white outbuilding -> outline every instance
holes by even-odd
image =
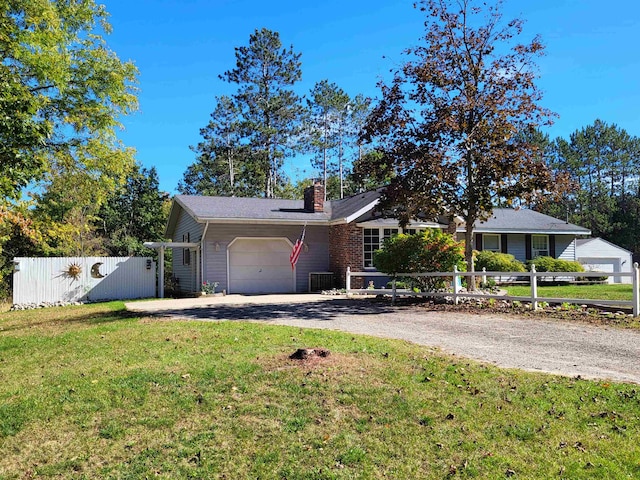
[[[618,246],[599,237],[594,238],[576,239],[576,258],[584,267],[586,271],[592,271],[605,272],[606,274],[632,272],[632,252]],[[632,278],[628,276],[621,277],[621,276],[610,275],[608,279],[608,283],[632,283]]]

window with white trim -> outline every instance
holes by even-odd
[[[380,249],[384,240],[393,236],[399,233],[399,228],[364,228],[364,268],[373,268],[373,255],[376,250]]]
[[[535,258],[541,256],[550,256],[549,243],[549,235],[532,235],[532,257]]]
[[[498,234],[483,234],[482,241],[482,249],[494,252],[501,252],[501,236]]]

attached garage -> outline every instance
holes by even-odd
[[[228,289],[229,293],[255,294],[260,293],[288,293],[295,292],[295,275],[288,260],[293,246],[287,238],[236,238],[228,245]]]

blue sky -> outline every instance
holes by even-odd
[[[407,0],[331,0],[306,2],[278,0],[104,0],[114,32],[107,37],[108,44],[122,60],[131,60],[138,66],[140,111],[124,119],[125,130],[119,134],[123,142],[137,150],[137,160],[147,167],[157,166],[161,189],[174,194],[185,170],[196,158],[188,147],[200,141],[199,129],[207,124],[216,96],[232,93],[236,88],[218,79],[218,75],[235,66],[234,47],[248,44],[249,35],[256,29],[265,27],[279,32],[284,45],[291,45],[301,54],[303,78],[296,88],[299,94],[306,94],[316,82],[325,79],[336,83],[351,95],[378,96],[377,81],[391,78],[389,71],[403,62],[402,49],[418,44],[423,32],[424,16]],[[546,55],[538,61],[540,76],[538,83],[545,95],[542,104],[560,115],[548,132],[550,136],[568,138],[571,133],[592,123],[597,118],[616,124],[633,136],[640,136],[640,56],[638,52],[640,25],[640,3],[635,0],[543,0],[527,1],[505,0],[502,10],[506,19],[520,17],[527,21],[520,40],[527,41],[539,33],[546,47]],[[308,159],[288,160],[287,170],[292,175],[311,175]]]

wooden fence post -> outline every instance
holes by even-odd
[[[633,265],[633,275],[632,279],[633,291],[633,316],[637,318],[640,314],[640,270],[639,266],[636,261]]]
[[[487,280],[486,273],[486,267],[483,267],[482,270],[483,273],[482,278],[482,283],[486,285]]]
[[[158,250],[159,254],[158,264],[159,270],[157,282],[158,282],[158,298],[164,298],[164,265],[165,247],[161,245]]]
[[[459,283],[458,268],[455,264],[454,266],[453,273],[453,292],[454,304],[457,305],[459,304],[458,294],[459,292]]]
[[[351,273],[350,266],[347,267],[346,276],[346,292],[348,295],[351,289]]]
[[[536,311],[538,307],[537,296],[537,282],[536,269],[535,264],[531,263],[531,269],[530,274],[531,282],[530,280],[531,288],[532,310]]]
[[[395,305],[396,297],[396,288],[397,290],[396,281],[396,277],[394,276],[392,280],[392,305]]]

